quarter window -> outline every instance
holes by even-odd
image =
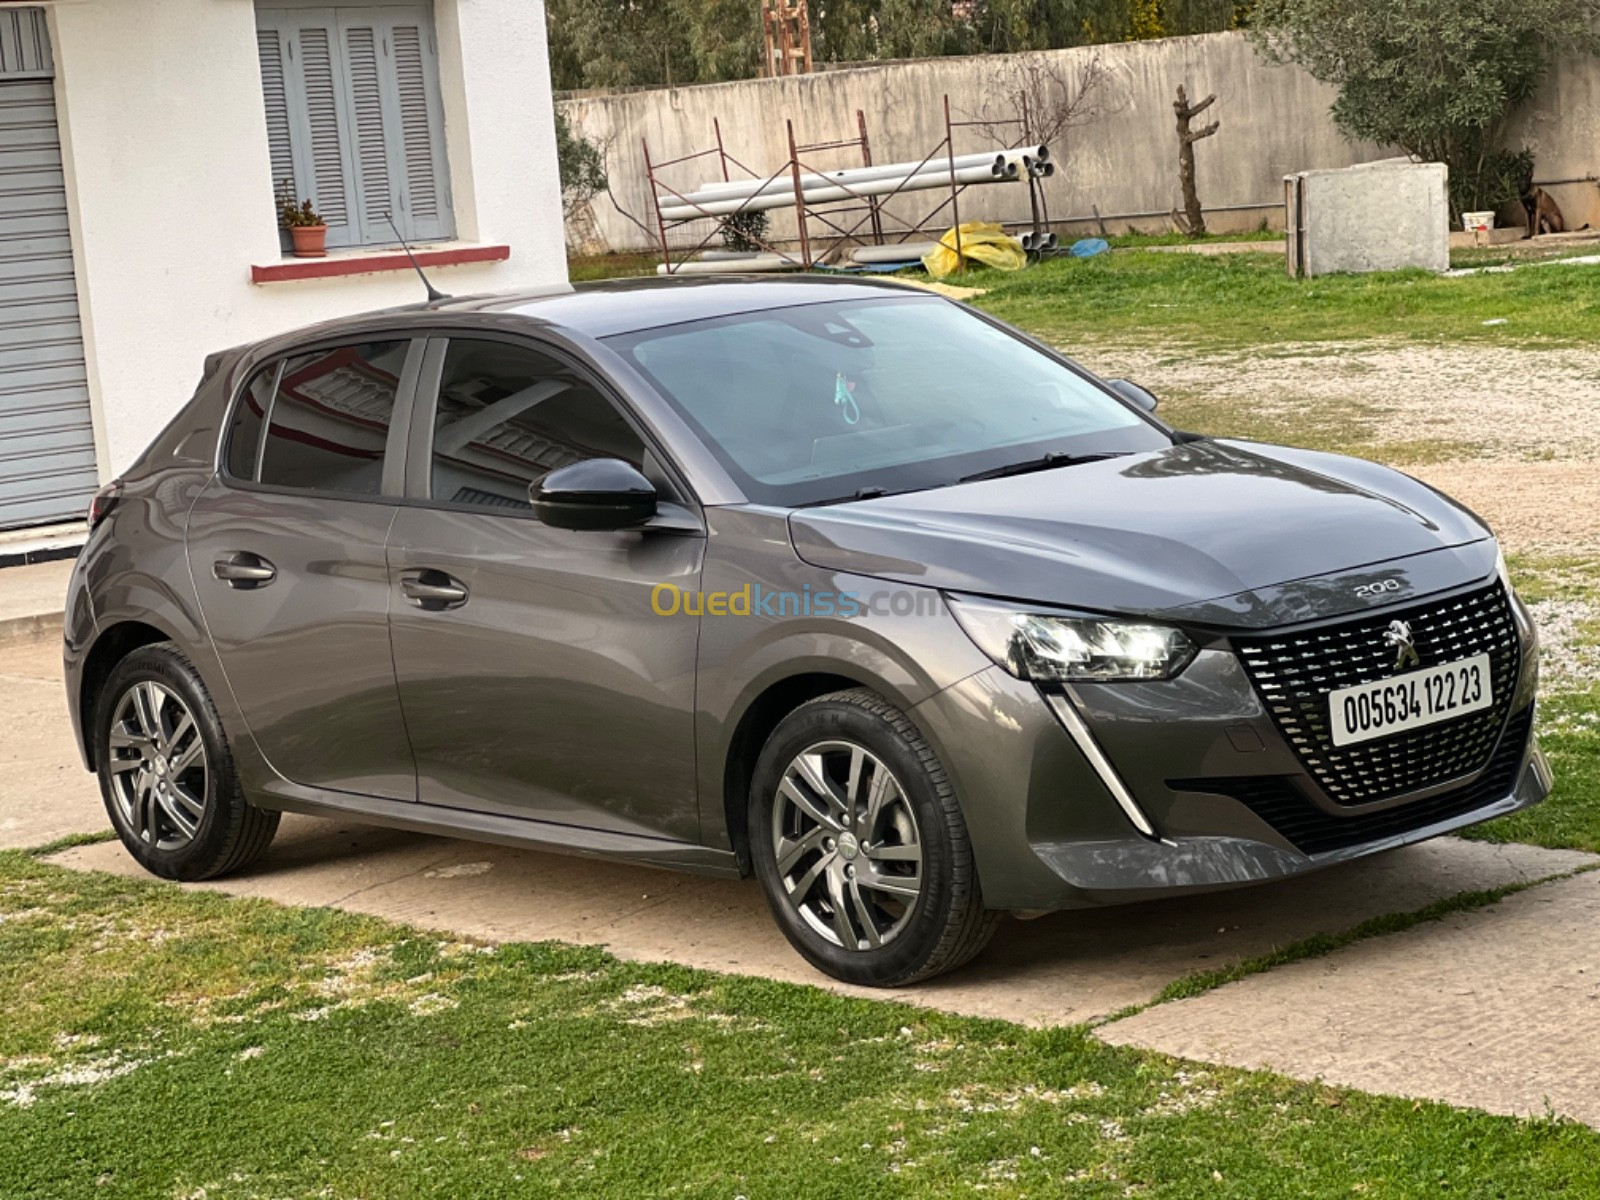
[[[387,214],[407,240],[438,240],[454,236],[431,4],[383,5],[356,2],[320,8],[256,5],[257,34],[275,197],[310,198],[327,225],[329,246],[362,246],[395,242]]]
[[[644,470],[645,448],[641,439],[610,400],[595,390],[585,378],[555,359],[526,347],[492,341],[451,339],[443,366],[432,444],[431,497],[437,501],[503,511],[529,510],[529,486],[552,470],[592,457],[619,458]]]
[[[287,358],[258,370],[235,406],[226,464],[231,477],[275,486],[363,496],[380,494],[385,450],[397,395],[399,377],[410,343],[402,339],[329,348]],[[262,422],[266,422],[265,445],[260,445]]]
[[[228,434],[226,464],[227,474],[237,480],[255,480],[262,429],[282,363],[273,362],[259,369],[249,382],[235,407]]]

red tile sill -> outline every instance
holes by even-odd
[[[377,253],[337,253],[326,258],[287,258],[277,263],[252,265],[251,270],[252,283],[261,284],[312,279],[323,279],[382,272],[411,270],[411,262],[402,251],[384,251]],[[440,267],[504,261],[510,258],[510,247],[506,245],[479,245],[434,249],[419,249],[414,252],[417,262],[424,267]]]

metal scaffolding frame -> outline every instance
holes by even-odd
[[[799,141],[792,118],[785,121],[789,159],[766,177],[727,153],[718,120],[713,120],[715,147],[660,161],[652,160],[647,140],[640,139],[665,273],[676,273],[671,234],[697,221],[712,220],[712,228],[702,239],[678,255],[680,264],[709,247],[758,196],[771,200],[776,184],[787,175],[792,184],[798,244],[796,255],[742,229],[740,235],[791,267],[810,269],[852,244],[881,246],[940,236],[946,226],[942,215],[948,210],[949,227],[955,230],[955,252],[961,257],[960,198],[971,183],[958,177],[955,143],[958,130],[1024,122],[954,120],[948,95],[943,98],[944,135],[889,191],[862,191],[868,184],[840,181],[838,167],[819,167],[813,156],[852,150],[866,169],[874,165],[864,112],[856,111],[856,136],[809,143]],[[711,202],[702,193],[681,191],[663,178],[662,171],[712,157],[725,183],[733,183],[736,169],[753,193],[733,212],[720,212],[739,195]],[[948,195],[913,219],[900,218],[886,209],[887,202],[903,194],[929,189],[926,181],[936,173],[947,175]],[[1033,243],[1042,246],[1049,217],[1037,181],[1055,168],[1041,159],[1025,160],[1033,223]],[[807,200],[807,180],[827,179],[826,190],[844,193],[840,199]]]

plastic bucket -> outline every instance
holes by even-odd
[[[1493,230],[1495,221],[1495,215],[1493,211],[1485,211],[1481,212],[1466,212],[1462,214],[1463,229],[1467,232],[1488,232]]]

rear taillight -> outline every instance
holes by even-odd
[[[121,481],[114,481],[97,491],[88,506],[87,519],[88,528],[92,530],[111,513],[120,499],[122,492]]]

